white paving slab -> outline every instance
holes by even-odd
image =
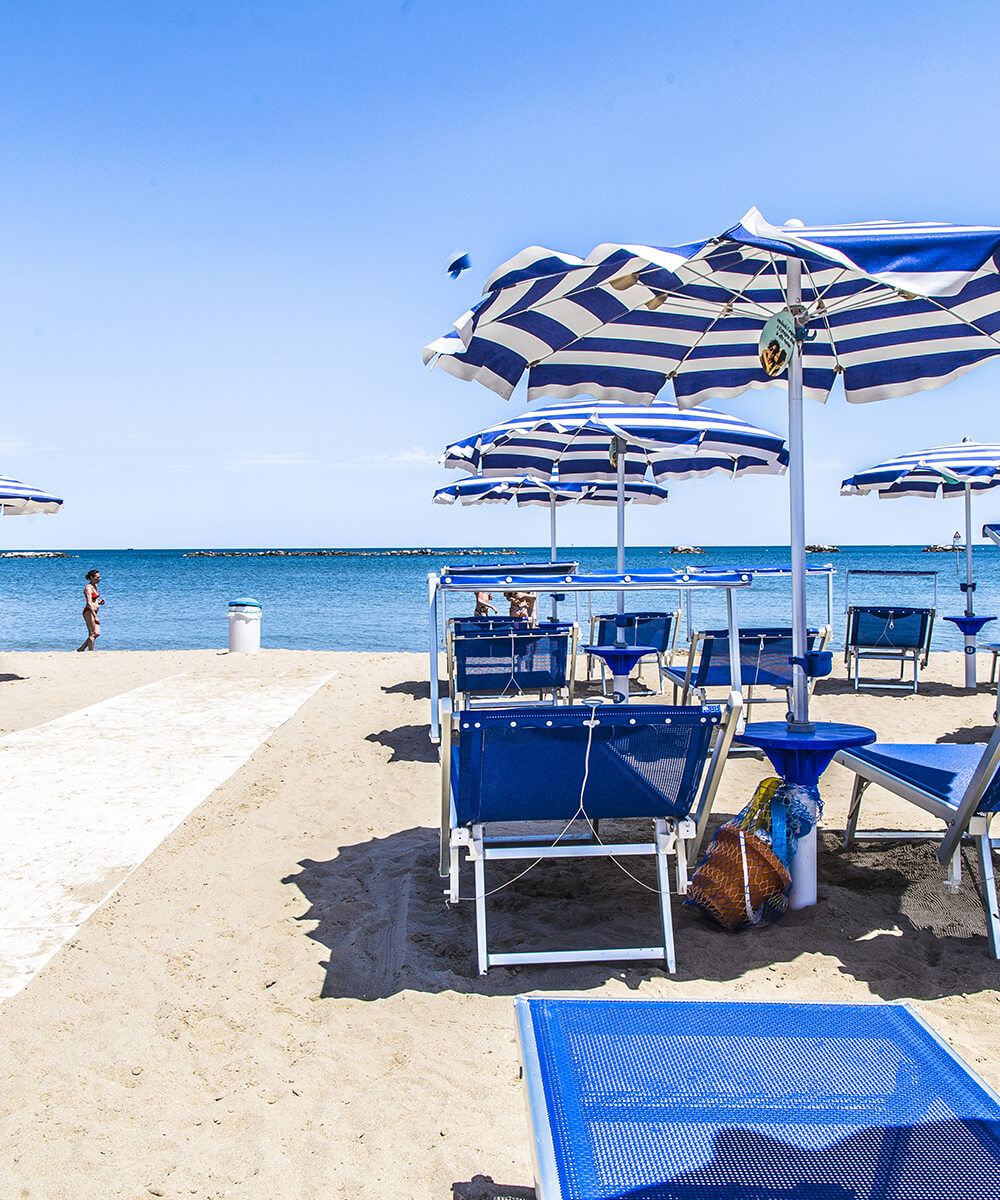
[[[333,675],[329,672],[260,678],[172,676],[47,723],[0,738],[0,779],[4,791],[0,807],[0,1000],[18,992],[165,837],[239,767]]]

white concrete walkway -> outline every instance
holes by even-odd
[[[180,822],[234,772],[275,729],[286,721],[332,676],[329,672],[261,678],[171,677],[34,728],[0,737],[0,1000],[18,992],[79,927]]]

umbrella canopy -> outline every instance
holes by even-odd
[[[706,409],[686,413],[674,404],[661,402],[647,406],[575,400],[540,407],[494,425],[447,447],[441,462],[447,467],[472,470],[485,477],[510,475],[515,470],[547,481],[557,469],[560,483],[617,480],[617,466],[608,452],[614,438],[625,442],[624,454],[619,456],[627,483],[640,483],[649,473],[657,483],[721,472],[736,475],[755,472],[780,473],[788,463],[783,438],[740,419]]]
[[[965,618],[974,618],[974,596],[971,498],[973,493],[1000,486],[1000,444],[982,444],[966,440],[957,444],[909,453],[876,465],[843,481],[841,495],[860,495],[875,493],[881,499],[919,496],[933,498],[963,497],[965,501],[965,543],[966,581],[963,589],[966,597]],[[963,629],[971,653],[966,654],[966,685],[972,687],[976,684],[975,631],[971,625]]]
[[[28,515],[38,513],[57,513],[63,505],[63,499],[8,477],[0,476],[0,509],[4,516],[19,515]]]
[[[436,490],[433,497],[434,503],[471,505],[486,503],[504,503],[514,500],[519,506],[528,505],[561,506],[581,502],[591,504],[614,506],[617,502],[617,486],[605,481],[569,482],[558,480],[547,481],[527,475],[490,478],[472,476]],[[659,484],[643,481],[630,481],[626,484],[625,501],[646,504],[665,503],[668,498],[668,491]]]
[[[507,477],[468,477],[436,490],[433,499],[437,504],[463,504],[504,503],[515,500],[518,505],[547,505],[550,510],[550,560],[556,563],[558,553],[556,523],[556,508],[568,504],[584,503],[608,506],[618,505],[618,484],[602,481],[579,481],[545,480],[526,475]],[[667,502],[668,491],[659,484],[633,479],[625,484],[623,503],[658,504]],[[557,615],[557,601],[552,599],[552,617]]]
[[[808,682],[803,664],[806,645],[804,488],[801,407],[804,394],[824,401],[839,374],[849,401],[861,402],[901,396],[940,385],[1000,353],[1000,228],[888,221],[805,228],[798,221],[775,227],[753,209],[720,237],[668,248],[618,244],[599,245],[585,260],[532,246],[503,266],[488,280],[485,297],[456,323],[455,332],[426,347],[425,358],[462,378],[476,379],[506,397],[526,374],[529,397],[590,395],[621,402],[648,403],[669,381],[681,407],[788,380],[793,617],[796,665],[792,722],[808,726]]]
[[[626,486],[642,482],[648,471],[661,486],[668,479],[683,479],[721,472],[733,477],[748,473],[783,473],[788,459],[782,438],[739,419],[704,409],[695,414],[684,412],[671,403],[634,406],[571,400],[539,408],[493,426],[446,448],[442,463],[449,467],[472,467],[485,477],[508,474],[513,468],[546,479],[557,471],[560,482],[617,481],[617,572],[624,572],[624,515]],[[618,593],[618,613],[624,613],[624,593]]]

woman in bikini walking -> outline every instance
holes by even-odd
[[[83,614],[88,633],[87,638],[81,646],[77,648],[79,652],[95,649],[95,639],[100,636],[100,619],[99,606],[104,605],[105,601],[101,597],[97,586],[100,581],[100,572],[95,569],[88,571],[85,577],[87,581],[84,591],[85,603]]]

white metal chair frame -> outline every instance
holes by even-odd
[[[665,961],[670,974],[676,970],[667,855],[675,854],[677,893],[685,896],[687,889],[688,842],[697,847],[706,826],[730,746],[742,713],[742,696],[734,690],[726,707],[703,774],[692,819],[654,818],[653,841],[604,844],[592,838],[561,838],[558,844],[537,835],[518,837],[490,837],[484,824],[458,825],[451,784],[452,741],[459,733],[460,721],[471,714],[453,709],[447,701],[442,702],[440,876],[448,879],[447,902],[452,905],[459,903],[460,856],[463,849],[474,868],[478,971],[484,976],[490,967],[530,964],[652,960]],[[496,860],[535,860],[556,858],[621,857],[636,855],[655,855],[663,945],[623,949],[490,953],[487,945],[486,862]]]
[[[845,848],[855,840],[941,840],[936,856],[948,868],[945,885],[954,894],[961,885],[961,844],[969,840],[975,845],[981,878],[981,895],[985,910],[990,951],[994,958],[1000,959],[1000,915],[992,856],[993,842],[989,830],[995,813],[978,811],[987,788],[1000,767],[1000,725],[988,742],[982,758],[957,806],[952,806],[919,786],[861,759],[851,750],[840,751],[834,760],[856,774],[844,836]],[[901,832],[880,830],[857,832],[857,824],[864,792],[873,782],[941,820],[945,825],[944,833],[920,831]]]

